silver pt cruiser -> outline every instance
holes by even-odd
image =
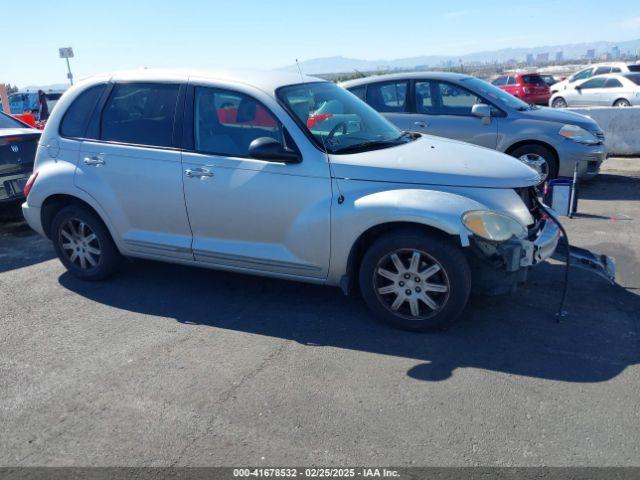
[[[540,181],[537,173],[509,155],[459,142],[401,131],[352,94],[334,84],[314,78],[281,73],[142,71],[93,77],[69,89],[51,115],[38,147],[34,171],[25,190],[24,216],[33,229],[52,240],[60,260],[72,274],[87,280],[101,280],[114,273],[123,255],[336,286],[348,293],[358,289],[369,307],[381,318],[404,329],[424,330],[449,324],[463,311],[472,288],[491,293],[510,292],[532,266],[548,258],[556,249],[560,230],[538,207],[532,187]]]

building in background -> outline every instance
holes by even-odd
[[[588,60],[594,60],[596,55],[595,54],[595,49],[588,49],[586,52],[585,58]]]
[[[564,61],[564,55],[563,51],[557,51],[555,55],[555,60],[556,62],[560,62]]]
[[[549,62],[549,54],[548,52],[545,52],[537,54],[536,59],[536,63],[540,64]]]
[[[621,55],[620,48],[616,45],[617,46],[613,46],[611,50],[611,56],[613,59],[617,59],[621,57]]]
[[[534,62],[534,58],[533,54],[530,53],[526,55],[526,64],[528,65],[532,65]]]

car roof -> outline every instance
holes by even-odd
[[[449,72],[427,71],[423,71],[419,72],[409,72],[389,74],[377,75],[341,82],[340,85],[346,88],[373,83],[397,80],[418,79],[453,81],[457,81],[474,77],[469,75]]]
[[[207,70],[185,69],[152,69],[144,68],[135,70],[121,71],[96,75],[82,80],[92,84],[107,79],[112,81],[131,82],[135,81],[158,82],[178,81],[185,82],[194,79],[240,83],[260,89],[272,96],[277,88],[288,85],[315,82],[324,82],[325,80],[318,78],[290,72],[261,70]]]

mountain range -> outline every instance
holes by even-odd
[[[402,69],[413,69],[417,67],[433,67],[442,66],[453,61],[456,66],[461,60],[464,64],[479,63],[505,62],[514,59],[518,61],[524,61],[528,54],[536,55],[548,52],[550,60],[554,60],[556,52],[562,52],[565,59],[578,59],[583,58],[588,50],[594,49],[596,57],[604,53],[610,53],[614,46],[618,47],[621,53],[630,53],[634,56],[640,48],[640,39],[619,42],[601,41],[594,42],[543,46],[528,48],[510,48],[488,51],[483,51],[461,55],[430,55],[391,59],[367,60],[336,56],[311,59],[300,62],[300,67],[305,74],[325,74],[351,72],[355,70],[366,71]],[[280,70],[297,72],[297,64],[281,67]]]

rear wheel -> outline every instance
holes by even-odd
[[[416,230],[407,229],[390,233],[377,240],[368,250],[363,259],[360,270],[360,288],[364,299],[369,307],[379,318],[399,328],[414,331],[423,331],[446,327],[458,317],[466,305],[471,287],[471,276],[467,261],[461,250],[445,239]]]
[[[567,104],[566,100],[562,97],[556,97],[552,102],[551,106],[554,108],[567,108]]]
[[[631,104],[628,100],[624,99],[619,99],[615,101],[613,106],[616,107],[630,107],[631,105]]]
[[[51,235],[57,255],[68,270],[77,277],[87,280],[100,280],[109,277],[117,268],[121,257],[105,225],[98,216],[84,206],[70,205],[59,211],[53,219],[51,229]]]

